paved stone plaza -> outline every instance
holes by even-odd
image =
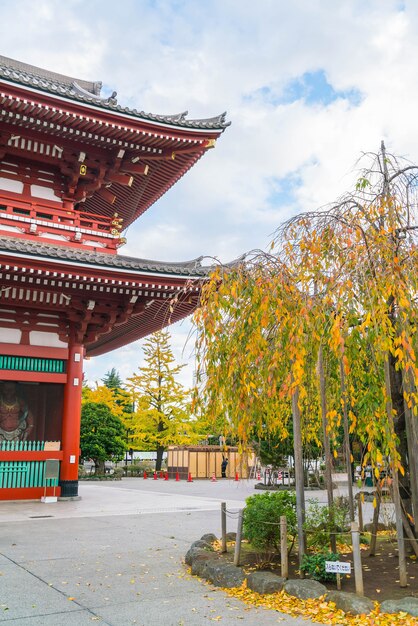
[[[45,504],[38,502],[5,502],[0,504],[0,621],[16,626],[81,626],[96,623],[118,626],[133,624],[144,626],[195,626],[217,622],[224,625],[310,625],[308,621],[292,618],[270,611],[251,608],[198,580],[188,576],[183,565],[183,557],[191,542],[207,532],[220,533],[220,501],[226,501],[230,510],[242,507],[247,496],[254,494],[254,481],[182,482],[145,480],[133,478],[116,482],[80,483],[80,501]],[[314,496],[325,500],[326,492],[315,492]],[[228,530],[235,530],[235,521],[229,520]]]

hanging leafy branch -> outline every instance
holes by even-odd
[[[336,445],[345,418],[348,432],[363,444],[366,452],[362,462],[372,464],[377,479],[384,464],[391,467],[395,493],[399,477],[403,509],[418,529],[418,479],[417,306],[418,168],[387,154],[383,144],[380,153],[366,155],[367,167],[361,170],[356,189],[325,209],[296,216],[278,228],[270,253],[256,251],[234,267],[217,267],[203,288],[200,308],[194,316],[197,329],[197,383],[193,403],[219,424],[222,419],[225,433],[234,433],[245,447],[254,429],[260,436],[269,432],[286,439],[295,394],[300,408],[303,439]]]

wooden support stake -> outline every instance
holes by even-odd
[[[221,525],[222,547],[222,553],[226,553],[227,551],[226,530],[226,503],[222,501],[221,506]]]
[[[336,576],[337,590],[341,591],[341,574],[339,573],[337,573]]]
[[[377,537],[378,529],[378,523],[380,511],[381,498],[381,494],[380,489],[377,488],[376,495],[376,507],[374,508],[372,526],[372,534],[371,538],[369,556],[375,556],[376,550]]]
[[[363,505],[362,496],[359,492],[358,497],[358,519],[359,531],[363,533]]]
[[[281,575],[283,579],[288,579],[288,558],[287,535],[287,520],[286,516],[280,516],[280,532],[281,554]]]
[[[237,568],[240,563],[241,549],[242,534],[243,516],[243,508],[239,512],[238,522],[237,529],[235,546],[234,559],[234,564]]]
[[[363,577],[361,559],[359,526],[356,522],[352,522],[351,525],[352,542],[353,556],[354,570],[355,584],[356,594],[364,597],[364,592]]]

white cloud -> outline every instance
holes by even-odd
[[[159,113],[173,113],[189,109],[191,117],[210,117],[227,109],[233,124],[221,137],[215,150],[206,155],[175,187],[128,230],[129,244],[121,253],[166,260],[187,260],[207,253],[227,261],[254,247],[265,247],[275,227],[294,212],[328,203],[350,186],[355,174],[352,168],[362,151],[377,150],[383,137],[391,150],[418,161],[416,104],[418,92],[418,3],[393,0],[341,0],[278,2],[274,0],[216,0],[206,3],[189,0],[125,0],[118,10],[111,0],[69,1],[47,0],[4,0],[0,5],[1,54],[82,78],[103,80],[107,89],[117,89],[120,103]],[[291,102],[280,102],[287,84],[307,74],[322,71],[334,92],[356,90],[363,95],[357,106],[343,98],[312,104],[302,98]],[[125,377],[137,366],[138,348],[136,344],[86,363],[88,378],[100,378],[114,364]],[[275,193],[290,180],[297,181],[290,194]],[[172,336],[177,350],[183,339],[184,331],[175,329]]]

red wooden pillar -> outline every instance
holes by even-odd
[[[69,355],[67,365],[67,382],[64,389],[62,425],[62,441],[63,459],[61,463],[60,475],[61,497],[74,497],[78,495],[78,470],[80,442],[81,401],[82,393],[83,361],[84,348],[83,344],[71,343],[69,347]]]

